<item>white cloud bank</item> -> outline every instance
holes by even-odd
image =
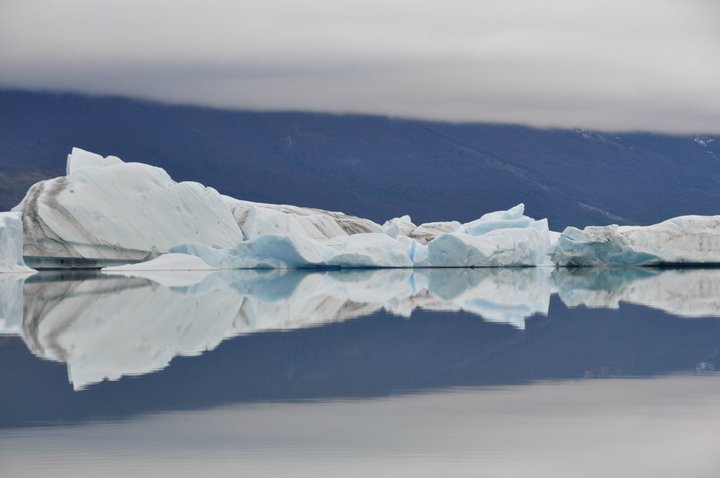
[[[0,86],[130,95],[166,101],[241,108],[374,113],[434,119],[511,122],[618,130],[634,129],[676,132],[720,133],[720,4],[715,0],[551,0],[423,0],[303,0],[228,1],[123,0],[0,0]]]

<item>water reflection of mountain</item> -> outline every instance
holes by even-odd
[[[19,334],[33,354],[67,364],[67,374],[76,389],[93,385],[80,393],[73,393],[61,367],[32,359],[16,338],[0,348],[5,363],[14,365],[1,372],[0,423],[9,425],[49,419],[73,420],[91,416],[119,416],[153,410],[203,407],[233,402],[371,396],[448,387],[498,385],[546,379],[617,375],[649,375],[713,368],[720,341],[720,321],[713,319],[684,320],[650,308],[629,305],[617,310],[568,309],[550,293],[555,292],[566,304],[616,308],[619,302],[632,302],[688,316],[720,316],[720,270],[596,270],[497,269],[493,270],[405,270],[309,273],[295,271],[255,272],[227,272],[166,278],[127,278],[97,274],[80,278],[68,274],[33,276],[26,280],[4,278],[0,315],[5,332]],[[166,366],[173,359],[175,363],[162,373],[139,376]],[[96,383],[126,375],[138,376],[115,382]]]

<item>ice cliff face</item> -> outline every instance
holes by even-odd
[[[138,163],[125,163],[117,158],[107,158],[75,148],[68,158],[66,176],[40,182],[31,187],[24,199],[14,210],[23,213],[24,255],[31,260],[64,260],[71,264],[73,259],[112,261],[141,261],[167,251],[176,246],[189,243],[202,243],[212,247],[224,248],[232,246],[243,240],[242,233],[216,190],[191,182],[176,183],[162,169]]]
[[[25,265],[23,258],[23,231],[20,213],[10,212],[0,212],[0,272],[30,272],[33,270]]]

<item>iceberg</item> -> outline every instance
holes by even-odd
[[[673,218],[657,224],[648,226],[590,226],[583,229],[569,227],[564,230],[549,252],[552,261],[559,266],[646,266],[692,264],[720,264],[720,216],[700,216],[692,215]]]
[[[55,267],[106,264],[140,261],[150,259],[179,245],[190,243],[202,243],[212,247],[228,248],[243,240],[243,236],[230,211],[216,191],[193,182],[177,183],[162,169],[138,163],[125,163],[117,158],[105,157],[74,148],[68,158],[66,176],[39,182],[32,186],[22,201],[14,210],[22,213],[24,236],[24,255],[30,264]]]
[[[23,231],[20,213],[12,212],[0,212],[0,273],[9,272],[33,272],[33,270],[25,265],[23,257]]]
[[[75,267],[95,268],[145,262],[142,267],[149,270],[170,268],[173,258],[155,260],[164,253],[198,256],[199,262],[191,266],[176,264],[172,267],[229,269],[276,268],[377,268],[530,266],[543,264],[549,242],[547,223],[525,216],[523,204],[506,211],[493,212],[467,224],[454,221],[426,223],[416,226],[408,215],[392,219],[381,226],[372,221],[338,212],[303,207],[250,202],[221,195],[215,190],[193,182],[174,182],[164,170],[139,163],[126,163],[114,156],[104,157],[75,147],[67,158],[66,176],[34,184],[14,211],[23,213],[23,254],[30,263],[40,268]]]
[[[547,220],[536,220],[524,215],[524,205],[520,204],[509,210],[489,213],[477,220],[462,225],[452,232],[442,233],[423,246],[416,246],[414,254],[418,256],[414,264],[423,267],[492,267],[539,266],[546,263],[546,254],[550,244],[550,233]],[[427,249],[418,255],[419,247]]]
[[[74,147],[67,159],[66,176],[39,182],[32,186],[20,204],[13,210],[22,216],[8,216],[0,232],[18,233],[9,222],[21,217],[24,261],[36,268],[96,268],[143,262],[146,269],[169,268],[168,263],[149,262],[167,253],[198,256],[197,267],[216,269],[313,268],[535,267],[540,266],[650,266],[680,264],[720,264],[720,216],[682,216],[651,226],[592,226],[582,229],[567,227],[561,234],[550,230],[546,219],[537,220],[526,215],[524,203],[503,211],[490,212],[471,222],[443,221],[416,225],[408,215],[390,219],[383,224],[344,213],[306,207],[260,203],[225,196],[196,182],[174,182],[164,170],[140,163],[127,163],[114,156],[104,157]],[[23,266],[13,248],[4,248],[1,267],[21,270]]]

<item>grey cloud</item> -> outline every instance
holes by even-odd
[[[89,0],[4,0],[0,5],[0,86],[131,95],[165,101],[243,108],[372,113],[447,120],[513,122],[547,126],[577,126],[596,129],[720,133],[720,36],[713,22],[720,17],[720,9],[714,1],[696,0],[515,1],[469,0],[426,1],[270,0],[263,2],[136,0],[97,2]]]

